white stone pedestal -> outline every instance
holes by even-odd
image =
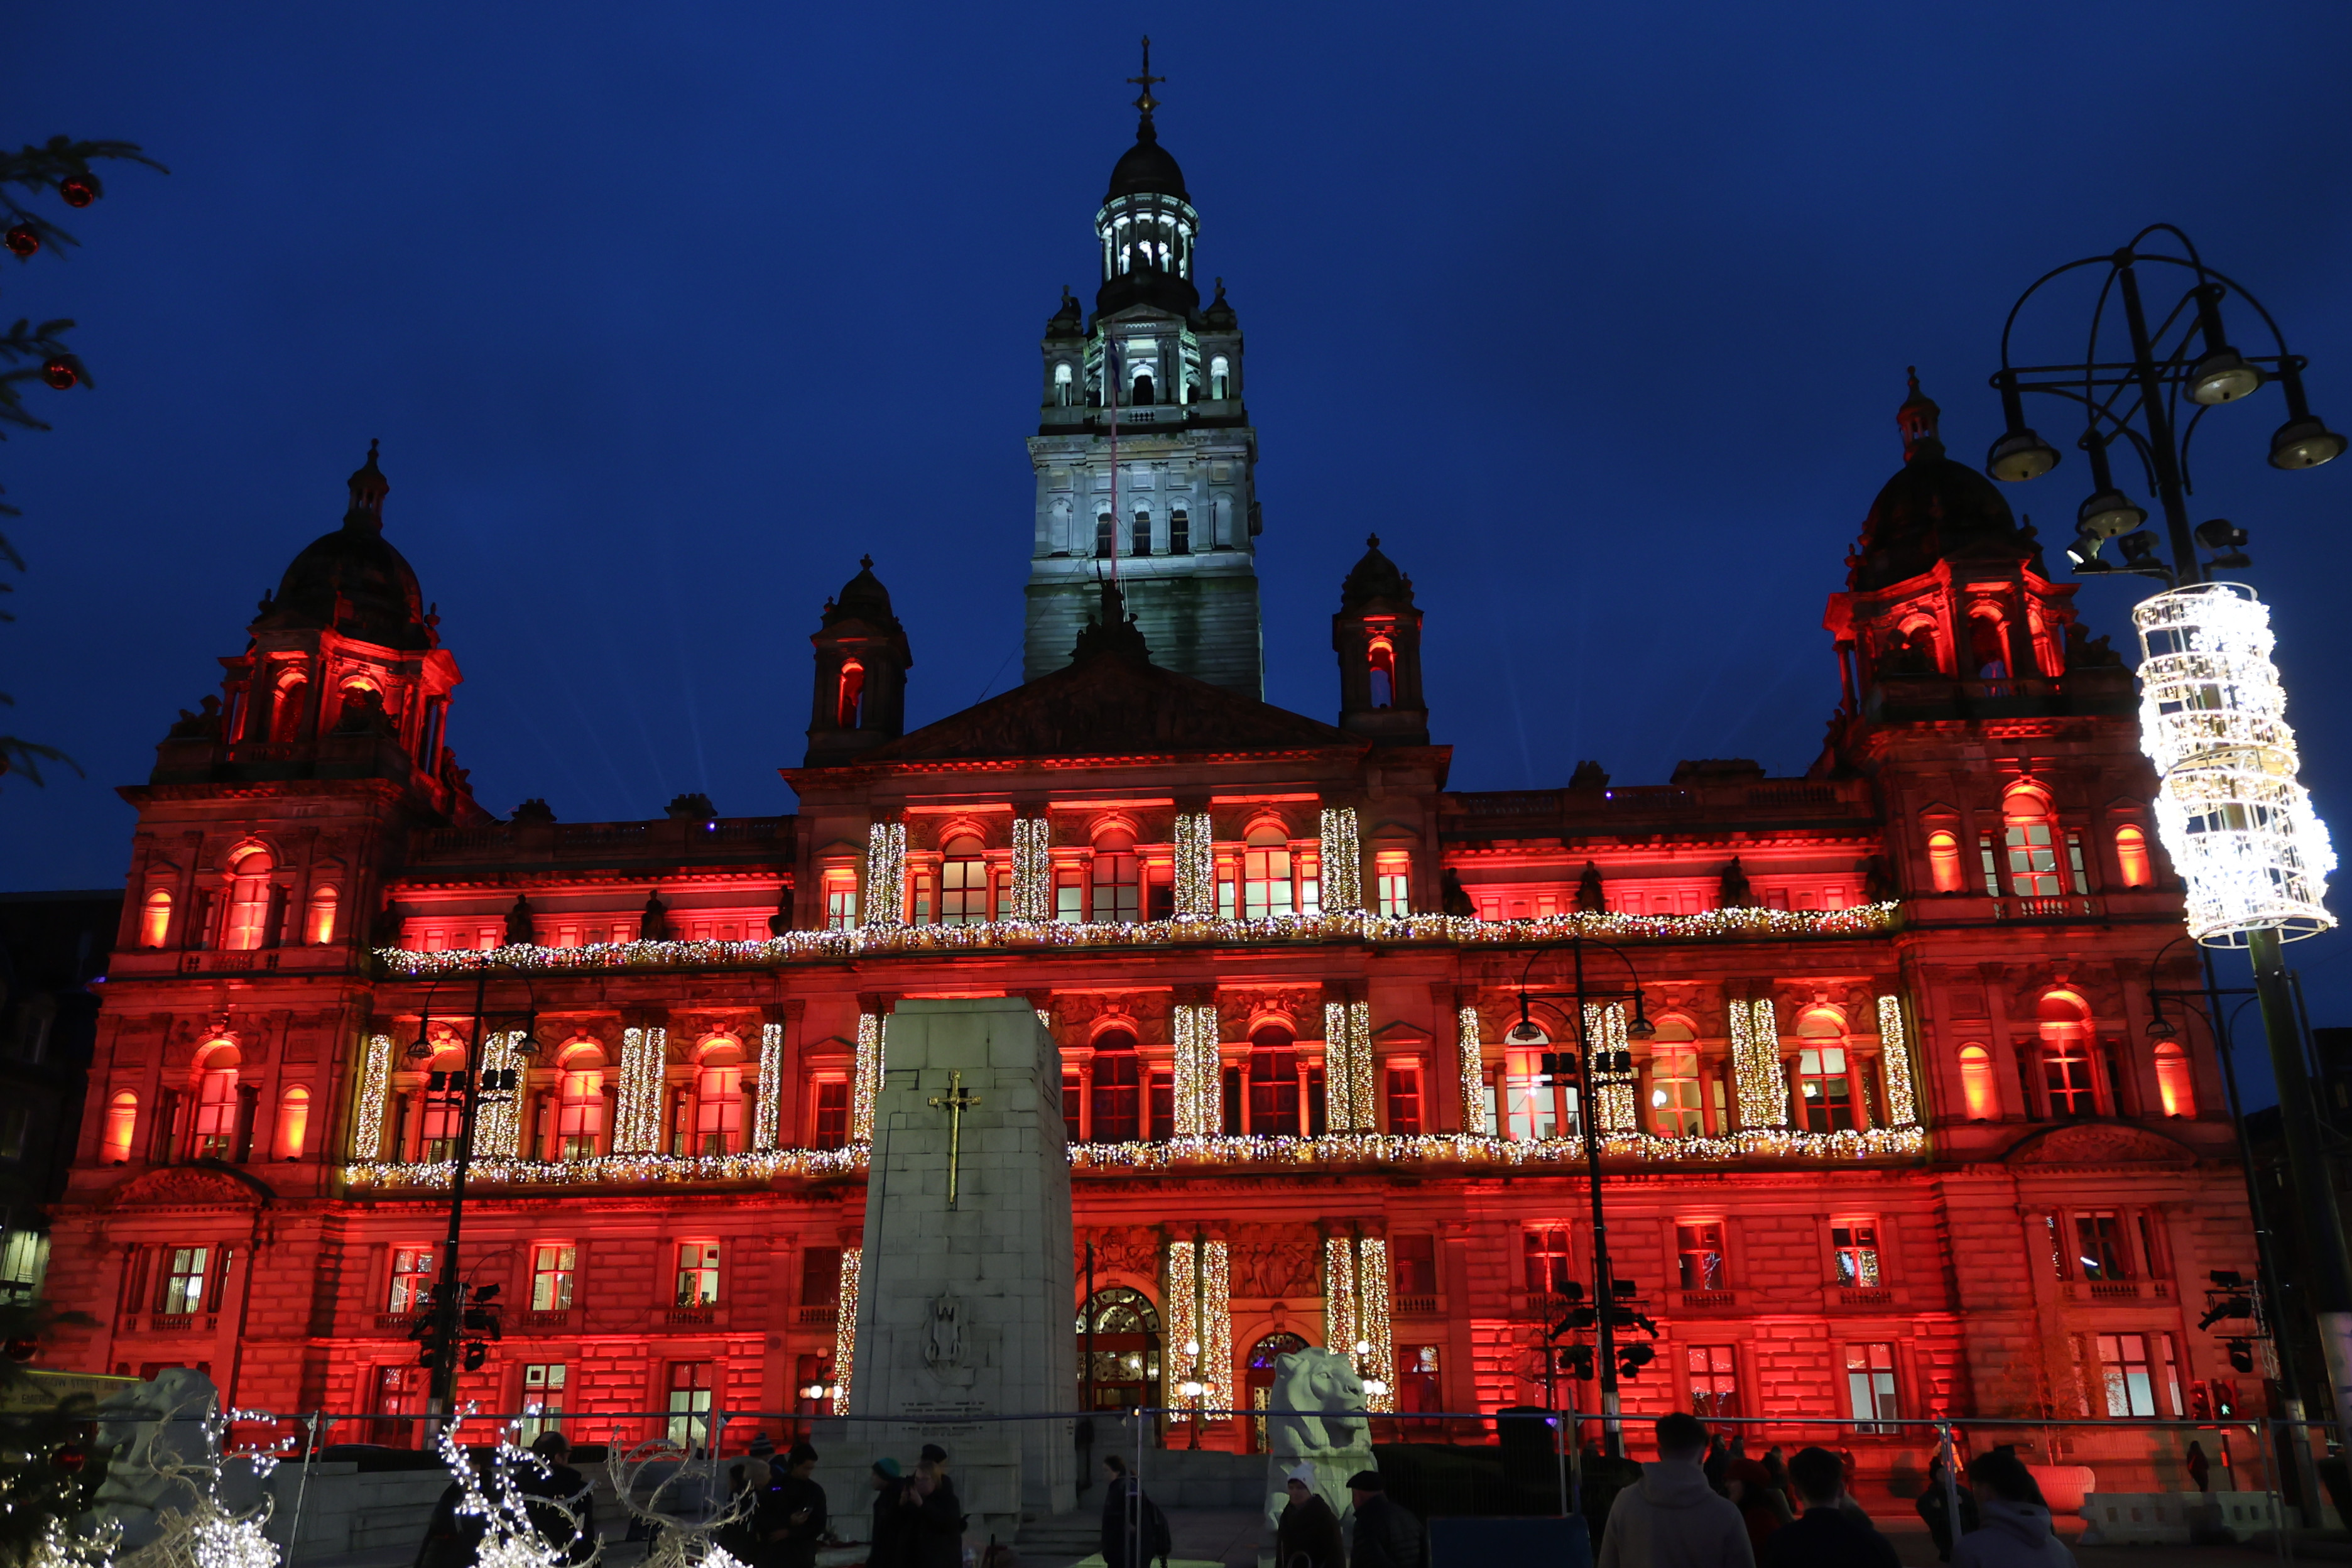
[[[974,1543],[1013,1540],[1022,1511],[1052,1516],[1076,1506],[1073,1420],[999,1420],[1071,1409],[1076,1382],[1070,1188],[1056,1046],[1026,1002],[1020,998],[903,1001],[887,1018],[869,1176],[850,1411],[849,1420],[824,1468],[854,1462],[860,1473],[879,1454],[894,1455],[909,1472],[924,1442],[946,1448]],[[959,1072],[961,1091],[978,1101],[962,1113],[960,1134],[943,1106]],[[948,1207],[951,1134],[955,1142],[956,1208]]]

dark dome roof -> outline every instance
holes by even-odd
[[[1142,194],[1160,194],[1189,201],[1183,174],[1174,157],[1159,144],[1154,125],[1148,116],[1139,123],[1136,143],[1124,153],[1113,168],[1105,203],[1123,196]]]
[[[898,626],[887,590],[871,572],[871,557],[861,557],[861,570],[843,588],[824,614],[822,624],[829,626],[841,619],[854,617],[877,628],[889,628]]]
[[[1368,536],[1368,551],[1342,582],[1342,608],[1358,606],[1376,599],[1412,605],[1412,583],[1379,548],[1378,535]]]
[[[1905,466],[1886,482],[1871,506],[1849,565],[1849,590],[1870,593],[1925,574],[1943,560],[2029,561],[2041,571],[2040,548],[2030,527],[2021,529],[1999,488],[1980,471],[1948,458],[1938,434],[1939,407],[1920,391],[1916,368],[1909,374],[1908,396],[1896,414],[1905,438]]]
[[[360,639],[395,648],[418,649],[435,647],[437,639],[426,618],[417,577],[403,555],[382,534],[382,502],[388,490],[372,447],[367,461],[351,479],[352,502],[342,527],[316,540],[296,556],[255,625],[257,629],[333,627]]]

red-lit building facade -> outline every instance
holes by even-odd
[[[810,1410],[803,1387],[840,1380],[863,1215],[864,1139],[898,998],[1024,995],[1060,1040],[1098,1404],[1160,1403],[1188,1376],[1245,1408],[1274,1354],[1296,1342],[1352,1346],[1395,1409],[1477,1411],[1543,1397],[1540,1329],[1591,1269],[1580,1126],[1605,1139],[1612,1255],[1663,1330],[1627,1407],[1777,1417],[2174,1416],[2229,1368],[2196,1321],[2206,1269],[2252,1267],[2251,1230],[2210,1044],[2149,1035],[2148,987],[2187,980],[2178,891],[2155,841],[2130,681],[1985,478],[1945,456],[1925,397],[1903,405],[1904,464],[1873,502],[1827,618],[1843,690],[1821,760],[1799,779],[1732,760],[1685,763],[1666,783],[1617,785],[1590,763],[1555,791],[1454,792],[1421,691],[1424,631],[1409,580],[1375,542],[1340,584],[1336,724],[1257,700],[1255,574],[1243,558],[1258,530],[1234,313],[1190,289],[1193,213],[1148,122],[1104,209],[1105,291],[1088,322],[1071,301],[1048,329],[1032,613],[1078,627],[1058,667],[1035,651],[1024,686],[914,731],[902,721],[915,644],[870,568],[824,606],[796,816],[727,818],[688,795],[651,821],[562,823],[536,800],[500,821],[478,805],[446,742],[457,665],[383,523],[386,484],[371,453],[342,525],[299,553],[226,667],[221,699],[173,726],[150,782],[123,791],[140,812],[71,1190],[54,1215],[48,1296],[97,1318],[60,1355],[91,1370],[205,1364],[242,1405],[401,1417],[423,1408],[406,1319],[436,1267],[457,1105],[428,1075],[465,1065],[482,973],[489,1024],[476,1066],[519,1068],[521,1086],[478,1130],[463,1270],[505,1288],[506,1337],[460,1396],[597,1431],[598,1411]],[[1580,931],[1596,987],[1642,990],[1646,1038],[1619,1002],[1589,1015],[1597,1041],[1631,1050],[1637,1085],[1588,1107],[1542,1077],[1541,1051],[1573,1044],[1567,941]],[[1099,460],[1108,376],[1128,426],[1118,468]],[[1145,615],[1092,584],[1112,552]],[[1546,1041],[1507,1043],[1525,985]]]

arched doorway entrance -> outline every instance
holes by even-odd
[[[1307,1342],[1297,1333],[1278,1332],[1263,1337],[1251,1347],[1246,1371],[1246,1394],[1250,1409],[1261,1412],[1266,1408],[1277,1358],[1307,1348]],[[1253,1416],[1249,1423],[1250,1452],[1264,1452],[1266,1447],[1265,1418],[1261,1415]]]
[[[1077,1326],[1082,1404],[1091,1395],[1089,1408],[1114,1412],[1161,1405],[1161,1334],[1156,1310],[1141,1292],[1123,1286],[1098,1289],[1080,1315]]]

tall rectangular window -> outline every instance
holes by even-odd
[[[1152,1141],[1166,1142],[1173,1137],[1173,1073],[1168,1070],[1157,1070],[1148,1074],[1149,1121],[1147,1135]]]
[[[1189,517],[1187,510],[1179,508],[1171,510],[1170,517],[1170,552],[1174,555],[1192,553],[1189,528]]]
[[[986,861],[977,855],[950,854],[941,866],[940,924],[950,926],[980,925],[987,922],[989,879]]]
[[[1376,893],[1378,912],[1384,916],[1401,916],[1411,912],[1410,888],[1410,856],[1405,852],[1382,851],[1376,856]]]
[[[161,1277],[155,1310],[158,1313],[188,1317],[205,1311],[211,1248],[207,1247],[181,1247],[163,1249],[165,1266]]]
[[[1723,1225],[1719,1222],[1678,1223],[1675,1229],[1680,1289],[1686,1290],[1717,1290],[1725,1288],[1726,1273],[1724,1253]]]
[[[717,1242],[687,1242],[678,1244],[676,1277],[677,1289],[675,1305],[683,1308],[715,1306],[719,1300],[720,1247]]]
[[[2095,1095],[2090,1061],[2084,1042],[2078,1037],[2067,1037],[2048,1043],[2042,1050],[2044,1089],[2052,1116],[2062,1119],[2092,1117],[2096,1114]]]
[[[1578,1131],[1578,1091],[1571,1078],[1545,1072],[1542,1050],[1508,1050],[1503,1084],[1509,1137],[1514,1141],[1538,1141],[1576,1136]]]
[[[909,871],[906,878],[908,892],[909,924],[927,925],[937,923],[937,879],[928,871]]]
[[[1851,1416],[1859,1423],[1892,1422],[1901,1419],[1894,1370],[1893,1345],[1888,1343],[1849,1344],[1845,1352],[1845,1368]],[[1882,1429],[1874,1424],[1857,1426],[1859,1433],[1873,1434]]]
[[[1065,1119],[1066,1142],[1075,1144],[1084,1142],[1082,1118],[1083,1091],[1082,1079],[1076,1074],[1065,1074],[1062,1079],[1062,1106]]]
[[[560,1143],[560,1157],[565,1161],[596,1158],[604,1123],[605,1103],[603,1095],[603,1073],[601,1068],[563,1069],[560,1082],[557,1136]]]
[[[567,1244],[542,1244],[533,1247],[530,1311],[566,1311],[572,1306],[576,1272],[576,1246]]]
[[[2119,1281],[2133,1279],[2119,1215],[2114,1211],[2079,1211],[2074,1215],[2077,1259],[2085,1281]]]
[[[566,1363],[525,1363],[522,1370],[520,1434],[517,1441],[527,1446],[546,1432],[562,1432],[566,1384]]]
[[[2099,1388],[2093,1400],[2106,1416],[2177,1418],[2183,1414],[2178,1371],[2169,1333],[2122,1333],[2090,1335],[2098,1369]]]
[[[2045,898],[2058,896],[2061,890],[2052,829],[2047,820],[2015,820],[2008,824],[2005,836],[2012,893],[2021,898]]]
[[[10,1229],[0,1239],[0,1300],[29,1303],[37,1293],[46,1270],[47,1239],[39,1233],[25,1229]]]
[[[670,1370],[667,1409],[669,1414],[667,1436],[670,1443],[688,1450],[698,1447],[705,1440],[712,1396],[712,1362],[673,1362]]]
[[[1997,898],[2001,894],[2000,877],[1992,834],[1979,834],[1979,847],[1982,875],[1987,895]]]
[[[800,1299],[802,1307],[831,1308],[839,1304],[842,1249],[838,1247],[811,1247],[803,1251]]]
[[[850,1087],[846,1080],[835,1079],[816,1082],[812,1142],[814,1147],[827,1149],[845,1147],[849,1142]]]
[[[848,871],[830,871],[824,874],[825,929],[837,931],[856,928],[859,918],[858,893],[855,873]]]
[[[1318,852],[1304,851],[1295,857],[1297,889],[1297,912],[1304,916],[1318,917],[1322,913],[1320,899],[1320,859]]]
[[[1130,853],[1097,853],[1092,863],[1093,921],[1103,923],[1138,923],[1141,919],[1141,877],[1139,858]]]
[[[391,1313],[403,1314],[418,1311],[429,1304],[436,1271],[435,1248],[425,1247],[394,1248],[388,1309]]]
[[[1389,1066],[1385,1070],[1387,1108],[1387,1130],[1391,1135],[1408,1136],[1422,1132],[1421,1072],[1417,1065]]]
[[[1245,848],[1244,869],[1244,918],[1255,920],[1290,915],[1294,910],[1291,854],[1286,845]]]
[[[1839,1283],[1844,1287],[1871,1288],[1881,1284],[1878,1240],[1874,1219],[1840,1219],[1832,1222],[1832,1236]]]
[[[462,1126],[464,1090],[445,1089],[436,1092],[428,1088],[421,1105],[419,1157],[429,1163],[454,1160]]]
[[[1573,1278],[1570,1247],[1570,1233],[1566,1227],[1528,1228],[1523,1231],[1523,1255],[1526,1288],[1529,1294],[1553,1296],[1563,1295]]]
[[[1433,1300],[1438,1293],[1434,1236],[1423,1234],[1393,1237],[1391,1247],[1394,1295],[1400,1299],[1419,1298]]]
[[[1086,921],[1085,896],[1086,889],[1079,870],[1065,868],[1055,872],[1055,902],[1054,919],[1059,923],[1082,923]]]
[[[1855,1123],[1853,1085],[1846,1052],[1843,1047],[1804,1047],[1798,1054],[1799,1091],[1808,1131],[1825,1132],[1853,1130]]]
[[[1686,1368],[1690,1384],[1692,1413],[1703,1419],[1737,1417],[1741,1411],[1734,1346],[1685,1346]]]

